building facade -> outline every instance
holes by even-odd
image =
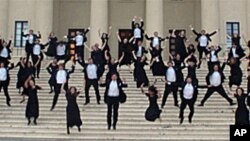
[[[0,0],[0,35],[4,38],[8,39],[12,36],[15,41],[15,46],[23,46],[22,40],[19,34],[21,30],[27,31],[29,29],[33,29],[36,31],[40,31],[43,37],[41,41],[46,42],[49,33],[53,31],[59,39],[63,39],[63,36],[68,34],[68,29],[78,29],[90,27],[91,28],[90,33],[87,35],[88,39],[87,45],[92,45],[97,42],[101,43],[98,34],[98,29],[104,32],[107,32],[109,26],[112,26],[112,34],[109,42],[112,54],[117,55],[118,53],[118,44],[116,36],[117,29],[131,29],[131,20],[136,15],[142,17],[145,22],[145,31],[150,35],[152,35],[154,31],[158,31],[160,36],[166,37],[170,29],[185,29],[188,37],[192,34],[188,25],[193,25],[193,27],[199,31],[204,28],[209,33],[219,28],[219,33],[212,37],[213,44],[219,44],[226,47],[229,41],[226,35],[229,34],[236,33],[245,34],[246,37],[250,38],[250,8],[250,0]]]

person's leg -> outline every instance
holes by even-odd
[[[118,116],[119,104],[119,98],[116,98],[115,102],[114,100],[113,110],[114,114],[113,112],[113,129],[116,130],[116,125],[118,120]]]
[[[89,90],[91,85],[89,81],[91,80],[86,80],[85,83],[86,83],[85,86],[85,104],[83,105],[87,105],[90,101],[89,94]]]
[[[184,116],[184,110],[186,107],[187,103],[185,99],[183,97],[183,99],[180,106],[180,114],[179,112],[180,124],[184,123],[183,122]]]
[[[178,101],[178,95],[177,94],[178,90],[178,86],[176,86],[175,84],[170,87],[172,87],[172,91],[174,99],[174,106],[178,106],[177,107],[179,106]]]
[[[222,85],[221,84],[218,88],[217,86],[217,92],[223,97],[231,104],[229,105],[233,105],[233,100],[230,98],[229,98],[224,89]]]
[[[112,105],[112,101],[109,97],[108,99],[107,102],[108,100],[107,105],[107,118],[108,130],[110,130],[111,126],[111,121],[112,109],[113,103]]]
[[[189,107],[190,111],[189,115],[188,119],[189,117],[189,123],[192,123],[192,119],[194,112],[194,102],[190,100],[191,101],[187,101],[189,102],[187,103]]]
[[[170,89],[167,83],[165,86],[165,88],[164,95],[162,99],[162,103],[161,108],[163,108],[164,107],[168,96],[170,92],[170,90],[168,89]]]
[[[7,82],[3,82],[3,88],[6,99],[6,103],[9,107],[10,105],[11,107],[10,102],[11,101],[8,90],[8,86]]]
[[[93,83],[94,88],[96,96],[97,104],[100,104],[100,96],[99,91],[98,80],[94,80]]]
[[[200,105],[198,106],[204,106],[204,104],[208,98],[212,95],[215,90],[215,88],[211,87],[209,88],[208,88],[206,93],[203,99],[202,100]]]
[[[55,87],[54,93],[55,92],[52,105],[51,110],[52,111],[54,109],[58,99],[61,88],[62,84],[56,84]]]

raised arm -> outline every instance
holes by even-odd
[[[131,28],[134,29],[135,27],[135,21],[137,17],[135,16],[134,16],[131,23]]]
[[[216,34],[218,31],[218,29],[213,32],[209,34],[208,35],[208,36],[212,36]]]
[[[143,20],[140,16],[139,18],[141,23],[140,28],[143,28],[144,24]]]
[[[36,69],[41,60],[41,56],[38,56],[38,59],[34,66]]]
[[[92,50],[85,42],[84,45],[90,53]]]
[[[105,40],[105,41],[101,48],[99,49],[103,50],[107,43],[107,40]]]
[[[67,73],[70,74],[74,73],[75,69],[75,66],[73,64],[71,67],[71,70]]]
[[[84,32],[85,36],[90,30],[90,27],[88,27]]]
[[[38,35],[37,38],[40,39],[41,39],[42,36],[41,35],[40,31],[38,31]]]
[[[122,42],[119,34],[119,31],[117,31],[116,36],[117,34],[117,38],[119,42]]]
[[[145,31],[145,38],[148,40],[150,40],[150,38]]]
[[[118,63],[120,64],[124,57],[124,52],[122,52],[122,56],[119,58]]]
[[[109,38],[111,35],[112,26],[109,26],[108,35]]]
[[[198,36],[199,34],[192,26],[191,24],[190,27],[190,28],[193,33]]]

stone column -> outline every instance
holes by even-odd
[[[0,33],[1,37],[0,38],[3,38],[8,40],[9,39],[8,34],[8,27],[7,29],[8,25],[8,12],[9,4],[8,0],[1,0],[0,9]]]
[[[35,34],[36,32],[36,31],[40,31],[42,35],[42,40],[41,38],[42,43],[43,43],[47,42],[47,38],[50,32],[52,32],[53,24],[53,0],[37,0],[36,2],[36,6],[35,15],[36,13],[35,22]]]
[[[220,16],[219,7],[219,1],[217,0],[201,0],[201,28],[206,30],[209,33],[213,32],[214,30],[219,29],[219,14]],[[216,33],[217,35],[212,36],[212,44],[218,44],[219,42],[219,34],[221,33]]]
[[[90,22],[90,46],[96,43],[99,43],[101,46],[101,41],[98,36],[98,29],[101,29],[102,32],[107,32],[108,26],[108,0],[91,0],[91,5]]]

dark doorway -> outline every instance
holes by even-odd
[[[173,56],[175,56],[177,51],[176,48],[176,38],[175,37],[171,37],[170,35],[169,40],[169,53]],[[177,35],[182,31],[184,31],[186,35],[186,30],[184,29],[176,29],[174,34]],[[173,29],[169,29],[169,34],[172,34],[173,33]]]

